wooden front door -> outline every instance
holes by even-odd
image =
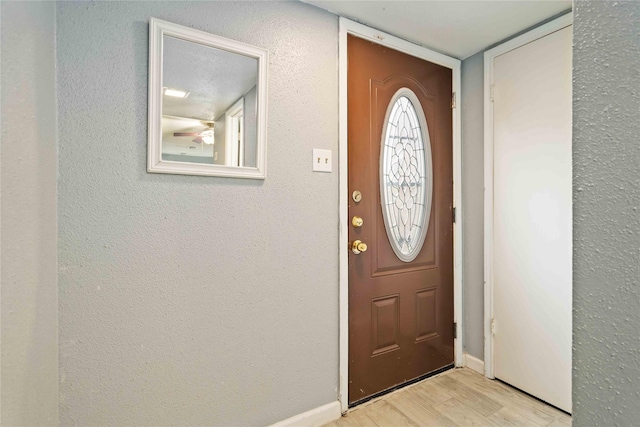
[[[453,205],[452,115],[451,104],[452,73],[449,69],[350,35],[348,39],[348,125],[349,239],[350,243],[349,266],[349,404],[354,403],[452,364],[454,360],[453,263]]]

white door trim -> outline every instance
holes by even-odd
[[[492,88],[493,84],[493,67],[494,59],[499,56],[573,24],[573,16],[571,12],[489,50],[484,53],[484,203],[484,337],[484,357],[485,377],[494,378],[494,355],[492,325],[494,316],[493,307],[493,198],[494,191],[493,180],[493,124],[494,120],[493,113]]]
[[[457,324],[457,337],[454,341],[454,360],[456,366],[463,366],[462,339],[462,228],[461,165],[461,85],[461,61],[380,31],[341,17],[339,21],[339,198],[339,320],[340,324],[339,345],[339,397],[342,413],[348,410],[348,264],[348,195],[347,104],[347,35],[351,34],[448,68],[452,69],[452,92],[456,92],[457,106],[452,110],[453,120],[453,159],[454,205],[457,217],[454,226],[454,320]]]

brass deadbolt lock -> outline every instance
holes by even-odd
[[[363,224],[363,220],[361,217],[355,216],[352,219],[352,225],[357,228],[361,227]]]

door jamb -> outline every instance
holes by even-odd
[[[448,68],[452,69],[452,92],[456,93],[457,106],[452,109],[453,127],[453,168],[454,196],[453,205],[456,211],[453,234],[454,260],[454,321],[457,325],[456,338],[454,342],[454,362],[456,367],[463,366],[462,337],[463,328],[462,303],[462,219],[463,215],[461,185],[461,61],[342,17],[339,20],[339,198],[339,320],[340,324],[339,341],[339,399],[343,413],[348,410],[348,264],[348,196],[347,103],[347,35],[351,34]]]
[[[558,18],[484,52],[484,284],[484,355],[485,377],[495,379],[494,368],[494,348],[492,326],[494,317],[493,292],[494,285],[493,280],[493,189],[493,160],[494,156],[493,125],[494,121],[493,112],[492,89],[494,80],[493,75],[493,64],[496,57],[518,48],[573,24],[573,14],[570,12]]]

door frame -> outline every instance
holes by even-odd
[[[339,338],[339,398],[342,413],[348,411],[348,339],[349,335],[348,324],[349,309],[348,304],[348,233],[349,229],[348,210],[348,143],[347,88],[347,35],[350,34],[451,69],[452,73],[452,93],[455,93],[456,108],[452,108],[453,128],[453,168],[454,196],[453,205],[456,211],[453,234],[454,262],[454,321],[458,325],[454,341],[454,364],[458,367],[463,365],[462,340],[463,322],[462,309],[462,219],[463,215],[461,185],[461,61],[345,18],[339,17],[339,204],[339,323],[340,327]]]
[[[494,315],[493,292],[494,288],[493,277],[493,224],[494,212],[493,208],[494,198],[493,171],[494,148],[493,131],[494,117],[493,112],[492,89],[494,78],[494,59],[499,56],[573,24],[573,14],[570,12],[562,16],[484,52],[484,206],[484,341],[484,357],[485,377],[494,379],[494,360],[493,324]]]

